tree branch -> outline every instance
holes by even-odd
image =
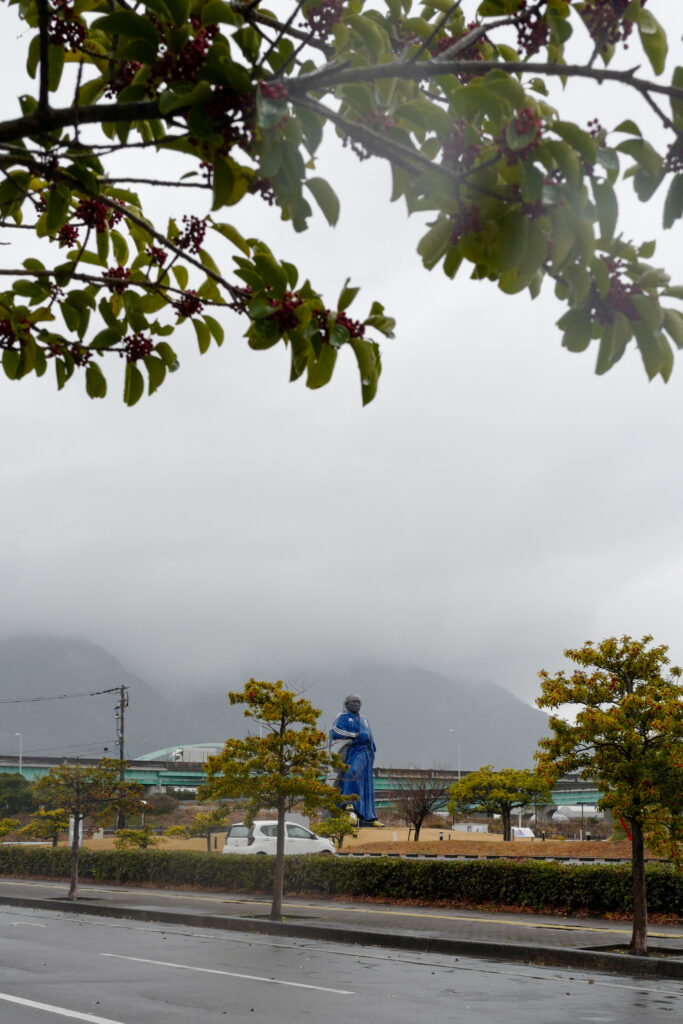
[[[498,70],[510,73],[545,75],[552,77],[571,78],[575,77],[588,78],[600,83],[610,81],[630,86],[645,95],[652,91],[671,98],[683,100],[683,88],[664,85],[634,76],[637,68],[624,71],[618,71],[605,68],[590,68],[583,65],[562,65],[550,62],[474,61],[470,60],[450,61],[439,58],[415,64],[404,62],[343,68],[329,66],[288,81],[288,94],[293,98],[311,91],[321,91],[347,84],[367,82],[387,78],[394,78],[417,81],[452,74],[466,74],[480,77],[490,71]]]
[[[49,110],[49,38],[48,34],[49,26],[49,10],[47,0],[36,0],[38,16],[40,47],[40,58],[39,62],[40,70],[38,111],[41,119],[44,119]]]

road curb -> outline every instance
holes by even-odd
[[[57,911],[76,914],[190,926],[229,931],[313,939],[346,944],[398,949],[408,951],[488,959],[518,963],[563,967],[649,978],[683,979],[683,962],[582,949],[533,945],[520,943],[451,938],[426,934],[374,929],[349,929],[342,925],[301,923],[293,919],[276,922],[266,918],[261,919],[99,904],[65,900],[15,897],[0,895],[0,905]]]

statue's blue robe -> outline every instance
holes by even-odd
[[[368,720],[363,716],[344,711],[337,716],[329,734],[330,740],[342,740],[350,734],[358,734],[352,741],[350,746],[343,758],[348,768],[342,773],[339,786],[342,795],[356,794],[357,798],[352,802],[360,824],[370,823],[377,819],[375,806],[373,772],[374,756],[376,748]]]

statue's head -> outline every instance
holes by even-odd
[[[362,703],[360,696],[356,694],[349,694],[344,701],[344,706],[347,711],[353,714],[359,714]]]

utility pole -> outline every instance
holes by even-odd
[[[120,781],[125,783],[125,773],[126,769],[125,758],[125,738],[124,713],[129,701],[128,694],[128,687],[122,684],[119,689],[120,696],[116,708],[116,736],[119,750],[120,772]],[[119,808],[117,820],[117,829],[121,829],[125,828],[125,816],[123,810]]]

